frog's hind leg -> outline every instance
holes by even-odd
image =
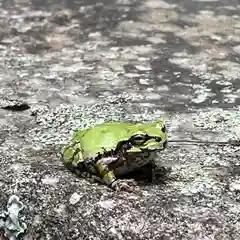
[[[111,188],[114,188],[113,185],[114,182],[118,180],[117,179],[115,175],[113,170],[109,169],[109,167],[108,167],[110,163],[115,162],[117,161],[117,157],[111,156],[110,155],[105,157],[103,156],[98,156],[100,157],[96,159],[98,160],[91,166],[90,167],[92,170],[92,172],[95,172],[97,176],[97,180],[104,184],[105,184]]]
[[[80,159],[83,159],[81,148],[81,143],[79,142],[75,142],[69,146],[66,147],[62,149],[61,154],[61,155],[63,162],[66,166],[70,166],[77,167],[78,163],[81,162]]]
[[[122,190],[129,191],[127,192],[132,192],[136,191],[133,189],[136,187],[136,183],[130,180],[121,180],[116,177],[114,171],[108,168],[108,165],[109,163],[117,160],[117,156],[116,159],[114,156],[112,159],[109,157],[105,157],[107,158],[102,158],[100,162],[97,162],[94,166],[96,169],[98,173],[100,182],[108,186],[112,189],[117,191]]]

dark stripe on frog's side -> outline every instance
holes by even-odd
[[[95,164],[101,159],[105,157],[113,157],[120,156],[126,152],[128,150],[132,148],[132,145],[129,144],[129,141],[122,141],[120,142],[119,142],[116,148],[108,151],[106,149],[102,148],[103,149],[103,153],[98,152],[98,154],[93,160],[92,158],[85,161],[86,164]]]

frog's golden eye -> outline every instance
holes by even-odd
[[[131,137],[131,143],[134,145],[139,145],[144,144],[147,140],[147,136],[145,135],[135,135]]]

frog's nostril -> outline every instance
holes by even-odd
[[[167,146],[167,140],[163,142],[163,148],[165,149]]]
[[[126,146],[127,150],[128,150],[132,148],[132,145],[129,141],[127,144],[127,148]]]
[[[161,142],[162,139],[159,137],[155,137],[155,139],[157,142]]]
[[[166,131],[166,126],[162,126],[164,127],[161,129],[164,134]]]

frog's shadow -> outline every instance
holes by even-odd
[[[153,172],[152,165],[151,164],[147,165],[143,168],[124,175],[118,178],[121,179],[134,179],[138,184],[140,186],[156,185],[165,184],[166,182],[169,178],[169,174],[171,171],[171,169],[169,168],[163,167],[159,167],[156,169],[154,169],[155,175],[155,179],[153,176]]]

